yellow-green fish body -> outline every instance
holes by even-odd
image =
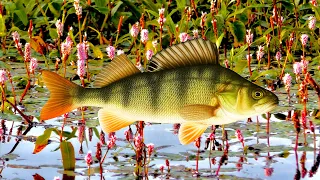
[[[136,121],[141,121],[161,123],[183,123],[179,132],[179,138],[182,144],[188,144],[201,135],[209,125],[217,125],[226,124],[272,110],[278,103],[278,98],[271,92],[254,84],[232,71],[223,67],[218,64],[218,53],[215,47],[211,42],[202,40],[194,40],[189,42],[171,47],[161,52],[153,58],[156,66],[155,72],[140,73],[135,66],[128,61],[124,55],[120,56],[108,65],[97,78],[96,85],[102,88],[83,88],[62,78],[56,74],[48,71],[43,71],[43,78],[51,93],[51,97],[41,112],[41,119],[50,119],[80,106],[92,106],[103,107],[98,112],[99,121],[103,130],[107,132],[115,131],[127,126]],[[197,53],[190,53],[191,49],[195,49]]]

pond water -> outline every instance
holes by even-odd
[[[216,174],[223,151],[205,149],[205,141],[211,132],[210,128],[203,134],[200,148],[199,171],[199,179],[215,178],[224,179],[293,179],[299,177],[306,179],[320,179],[320,174],[316,171],[320,161],[320,143],[319,139],[320,129],[316,125],[315,136],[308,130],[306,134],[308,144],[304,146],[303,133],[300,133],[298,151],[294,151],[296,136],[295,129],[292,120],[286,120],[287,114],[297,108],[302,108],[296,103],[298,99],[293,95],[289,106],[284,87],[275,91],[281,100],[279,108],[271,113],[270,124],[270,136],[266,132],[267,122],[265,115],[251,118],[253,122],[249,122],[245,119],[225,126],[228,136],[229,149],[228,154],[228,160],[223,163],[218,176]],[[30,131],[25,135],[20,134],[29,127],[22,122],[22,118],[17,115],[0,114],[2,121],[2,126],[7,129],[1,137],[0,150],[0,174],[3,179],[52,179],[56,176],[66,179],[101,179],[99,171],[99,164],[96,160],[91,166],[90,177],[88,173],[88,169],[84,157],[90,149],[95,157],[97,143],[100,141],[100,129],[97,118],[97,108],[90,108],[85,111],[85,139],[80,143],[78,136],[80,125],[81,113],[77,111],[72,111],[63,130],[71,133],[78,126],[74,137],[69,139],[75,149],[76,167],[74,172],[63,172],[61,153],[59,149],[59,136],[52,132],[48,145],[39,153],[33,154],[36,138],[44,133],[44,129],[56,127],[60,129],[63,121],[62,117],[39,123],[37,117],[41,108],[49,96],[47,89],[34,85],[24,100],[25,111],[26,115],[35,115],[34,123]],[[188,179],[193,178],[193,172],[196,167],[196,161],[197,149],[193,143],[186,145],[181,145],[175,132],[173,124],[147,124],[144,130],[144,144],[153,143],[155,146],[155,151],[152,156],[149,166],[149,179]],[[127,128],[115,132],[117,137],[116,147],[109,151],[103,165],[103,179],[134,179],[135,153],[129,144],[125,139],[124,132]],[[317,98],[314,91],[310,89],[309,94],[308,110],[317,109]],[[247,148],[246,152],[235,135],[235,129],[240,129],[244,137],[244,144]],[[12,67],[17,67],[13,70],[15,75],[23,74],[22,64],[11,62]],[[226,144],[222,137],[222,129],[218,128],[215,135],[216,141],[222,144]],[[316,124],[318,120],[314,117],[314,112],[310,111],[308,118]],[[170,163],[170,173],[166,170],[166,158]],[[293,86],[291,93],[296,94],[298,86]],[[163,173],[159,171],[161,164],[165,166]],[[102,154],[106,152],[106,147],[102,147]],[[135,132],[135,126],[131,125],[133,132]],[[95,66],[90,70],[95,71]],[[18,94],[24,89],[19,89]],[[15,149],[12,148],[19,142]]]

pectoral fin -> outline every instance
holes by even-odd
[[[136,121],[128,118],[124,115],[120,113],[118,115],[116,112],[106,109],[100,109],[98,113],[99,122],[102,129],[102,130],[106,133],[114,132],[118,130],[128,126],[134,122]]]
[[[189,105],[184,107],[179,111],[180,115],[184,120],[189,121],[195,121],[208,119],[216,115],[216,113],[220,106],[217,102],[214,106],[197,104],[195,105]]]
[[[204,124],[191,122],[186,122],[188,123],[182,123],[180,128],[179,131],[179,139],[182,145],[188,144],[192,142],[203,134],[206,129],[207,129],[208,125]]]

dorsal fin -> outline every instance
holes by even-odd
[[[199,39],[190,40],[186,42],[174,45],[163,50],[158,53],[154,56],[152,58],[148,67],[148,71],[152,72],[166,69],[170,69],[187,66],[207,64],[219,64],[219,54],[217,48],[215,44],[208,40],[204,40],[201,38],[197,38]]]
[[[127,57],[125,54],[118,55],[115,59],[105,66],[97,76],[94,85],[96,87],[103,87],[124,78],[141,72]]]

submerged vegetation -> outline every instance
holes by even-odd
[[[102,177],[109,176],[106,170],[107,159],[113,158],[118,167],[126,170],[113,171],[113,176],[126,177],[133,172],[136,178],[173,178],[197,176],[210,177],[217,176],[224,177],[223,167],[228,164],[228,159],[234,161],[236,171],[241,171],[244,164],[255,166],[249,159],[265,158],[264,172],[266,176],[272,176],[274,169],[272,165],[275,158],[286,158],[293,153],[296,164],[295,179],[315,176],[320,162],[320,153],[316,155],[319,131],[317,127],[320,107],[320,88],[318,84],[320,80],[320,46],[320,9],[317,1],[295,0],[228,1],[216,0],[140,1],[118,0],[56,0],[50,1],[28,0],[5,0],[0,2],[0,37],[1,41],[0,58],[1,116],[0,136],[2,142],[0,148],[14,136],[16,143],[6,155],[1,152],[0,160],[4,163],[0,168],[0,174],[6,171],[5,159],[10,159],[16,148],[26,141],[34,142],[34,154],[41,153],[51,144],[56,144],[54,151],[60,151],[64,178],[77,177],[77,164],[84,159],[88,170],[81,175]],[[248,118],[246,126],[228,125],[222,128],[213,126],[207,130],[202,139],[196,139],[193,150],[186,153],[172,154],[161,151],[165,146],[145,142],[148,125],[142,122],[131,125],[121,136],[114,133],[106,135],[98,127],[95,108],[83,107],[56,119],[58,124],[51,121],[41,122],[39,117],[41,108],[49,96],[41,75],[41,70],[55,71],[62,76],[84,87],[91,87],[102,66],[111,61],[120,54],[126,54],[141,71],[145,70],[153,55],[165,48],[195,38],[208,39],[216,44],[220,53],[220,64],[238,73],[255,83],[276,93],[281,100],[279,108],[260,117]],[[271,137],[288,138],[293,142],[294,146],[270,146]],[[191,161],[195,167],[172,166],[171,161]],[[98,142],[90,147],[92,151],[83,151],[82,145],[92,141],[95,136]],[[45,125],[40,135],[33,136],[28,134],[31,130]],[[314,161],[306,167],[307,151],[314,152]],[[205,157],[209,160],[210,170],[198,168]],[[257,137],[257,144],[246,142],[246,138]],[[121,162],[117,159],[119,155],[129,159],[127,163]],[[179,124],[174,124],[172,131],[176,134],[179,129]],[[75,145],[80,143],[79,153],[75,153]],[[259,143],[259,136],[266,139],[266,143]],[[275,129],[270,128],[270,123],[274,123]],[[238,143],[237,149],[229,148]],[[273,117],[281,119],[281,123],[277,122]],[[17,129],[16,135],[13,134],[13,128]],[[299,160],[299,151],[303,151]],[[267,124],[262,125],[261,119]],[[159,162],[166,165],[154,164]]]

